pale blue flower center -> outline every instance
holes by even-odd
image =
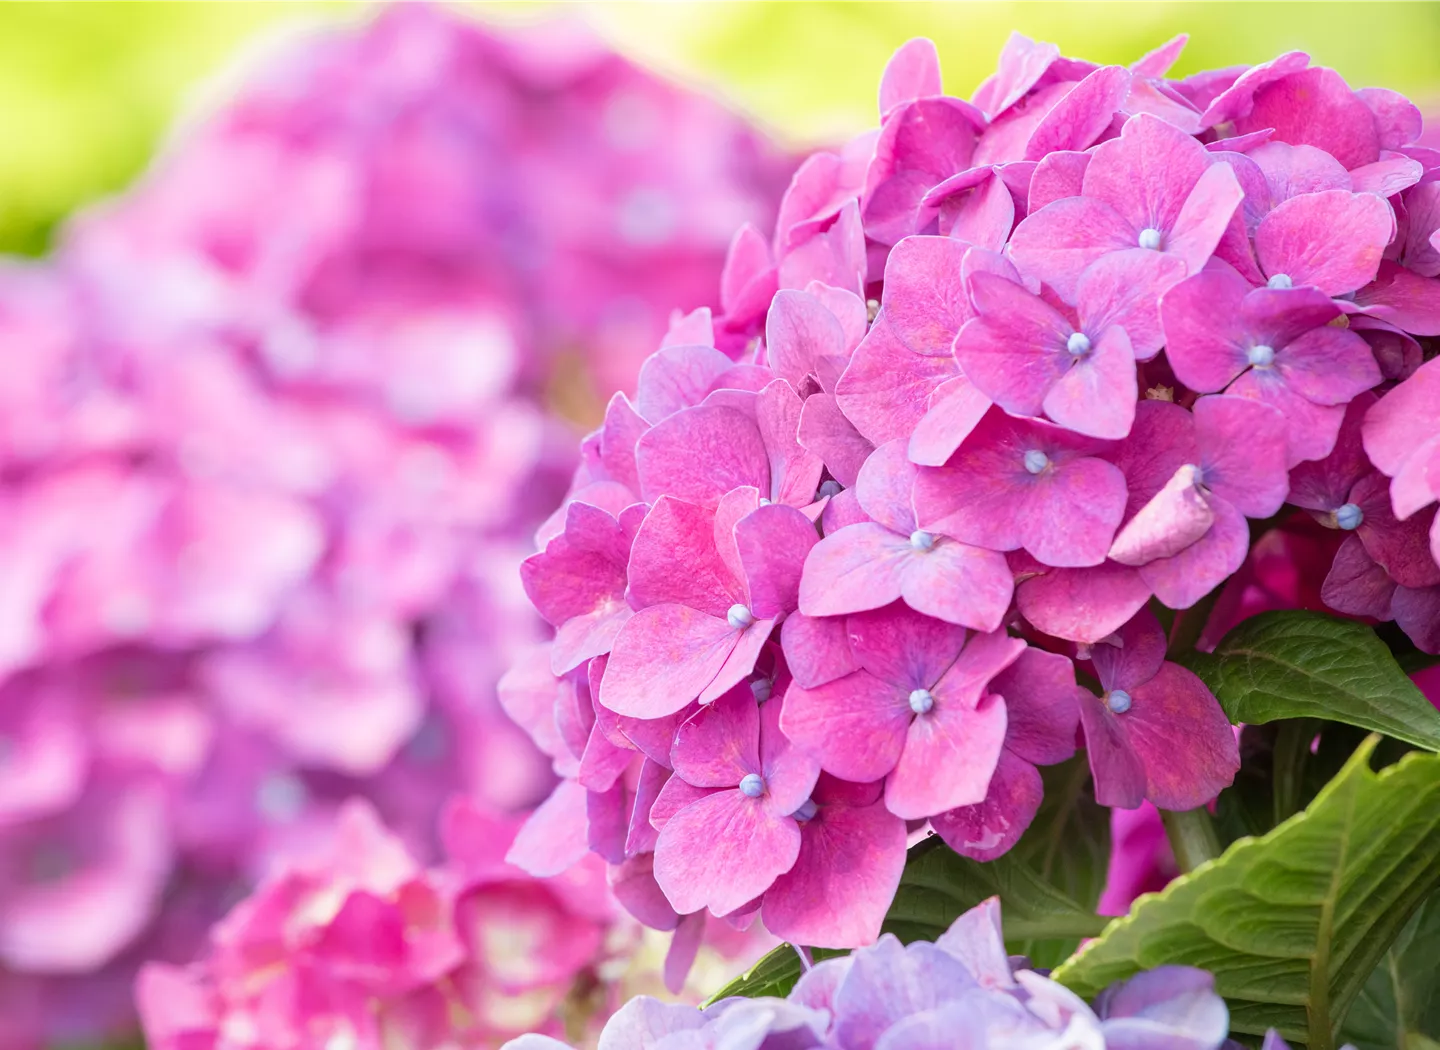
[[[1247,358],[1250,365],[1261,368],[1266,368],[1273,364],[1275,356],[1275,351],[1270,345],[1260,344],[1251,347],[1247,353]]]
[[[309,799],[309,791],[303,782],[293,775],[285,773],[274,773],[264,778],[256,788],[255,801],[256,808],[263,817],[276,822],[287,823],[297,818],[305,807]]]
[[[1346,503],[1335,511],[1335,521],[1339,528],[1347,531],[1356,529],[1362,524],[1364,517],[1362,509],[1354,503]]]
[[[818,807],[812,799],[807,799],[792,815],[793,819],[803,822],[813,819],[818,811]]]
[[[831,479],[824,482],[820,485],[817,494],[817,499],[837,496],[844,489],[838,481]]]
[[[736,603],[728,609],[726,616],[729,626],[737,630],[746,628],[755,622],[753,615],[747,607],[742,604]]]
[[[935,541],[934,535],[929,532],[922,530],[916,530],[909,536],[909,543],[914,550],[926,551],[930,550],[934,547]]]
[[[751,773],[744,776],[738,785],[741,793],[751,798],[759,798],[765,791],[765,782],[761,774]]]
[[[759,678],[751,681],[750,686],[753,696],[757,703],[763,704],[771,697],[773,689],[773,682],[768,678]]]
[[[1128,711],[1132,704],[1132,698],[1129,693],[1122,689],[1116,689],[1108,692],[1105,697],[1105,701],[1109,709],[1116,714],[1122,714]]]
[[[1079,357],[1089,353],[1092,347],[1091,341],[1085,333],[1076,331],[1069,336],[1066,346],[1067,350],[1072,356]]]
[[[758,506],[766,506],[771,505],[772,501],[770,499],[761,497],[758,502]]]
[[[909,705],[913,712],[918,715],[928,714],[934,707],[934,697],[927,688],[917,688],[909,694]]]
[[[1045,470],[1050,464],[1049,458],[1044,451],[1036,449],[1029,449],[1024,454],[1024,466],[1029,473],[1037,475]]]
[[[1293,281],[1289,275],[1281,273],[1271,276],[1267,282],[1268,289],[1277,289],[1284,290],[1293,288]]]
[[[1140,231],[1138,238],[1138,243],[1139,247],[1149,250],[1157,250],[1161,247],[1162,239],[1162,232],[1154,228],[1147,228]]]

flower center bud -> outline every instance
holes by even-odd
[[[1079,357],[1089,353],[1092,347],[1091,341],[1085,333],[1077,331],[1069,336],[1066,346],[1067,350],[1072,356]]]
[[[1049,458],[1045,452],[1037,449],[1029,449],[1024,454],[1024,468],[1033,475],[1037,475],[1045,470],[1050,464]]]
[[[765,791],[766,785],[762,776],[755,773],[745,774],[739,784],[739,790],[746,796],[752,798],[759,798]]]
[[[755,622],[753,615],[747,607],[738,603],[731,606],[727,612],[726,617],[729,626],[737,630],[746,628]]]
[[[935,541],[935,537],[929,532],[922,530],[916,530],[909,536],[909,543],[913,549],[923,551],[929,551],[934,547]]]
[[[751,681],[750,686],[753,696],[757,703],[762,704],[772,697],[773,683],[769,678],[759,678]]]
[[[1140,231],[1137,241],[1140,248],[1151,250],[1157,250],[1161,247],[1162,239],[1162,232],[1154,228],[1147,228]]]
[[[1260,344],[1251,347],[1247,353],[1247,359],[1252,366],[1263,368],[1269,367],[1274,363],[1275,351],[1270,345]]]
[[[930,691],[924,688],[917,688],[909,694],[909,705],[914,714],[921,715],[929,713],[934,707],[934,698]]]
[[[1132,705],[1132,698],[1129,693],[1121,689],[1116,689],[1108,692],[1104,699],[1109,710],[1116,714],[1122,714],[1128,711]]]
[[[1335,522],[1340,529],[1348,531],[1356,529],[1363,523],[1364,517],[1362,509],[1354,503],[1346,503],[1334,512]]]
[[[793,819],[802,822],[812,820],[818,811],[818,807],[812,799],[808,799],[791,815]]]
[[[1289,275],[1281,273],[1271,276],[1267,282],[1267,288],[1284,290],[1293,288],[1293,281]]]
[[[823,482],[819,487],[817,491],[817,500],[823,498],[837,496],[844,489],[838,481],[831,479]]]
[[[758,506],[766,506],[771,505],[772,501],[767,498],[761,497],[758,501]]]
[[[873,324],[881,308],[881,304],[879,300],[873,299],[866,300],[867,321]]]

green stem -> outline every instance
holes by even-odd
[[[1223,585],[1215,588],[1188,609],[1176,612],[1169,636],[1167,655],[1171,659],[1194,651],[1201,639],[1206,626],[1223,589]]]
[[[1310,744],[1317,730],[1317,723],[1310,719],[1293,719],[1280,722],[1277,732],[1273,755],[1273,781],[1272,792],[1274,825],[1278,825],[1299,811],[1305,767],[1310,751]]]
[[[1162,818],[1176,861],[1182,872],[1191,872],[1203,862],[1217,858],[1222,852],[1219,840],[1209,813],[1203,806],[1195,809],[1184,811],[1161,811]]]

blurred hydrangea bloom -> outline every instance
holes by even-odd
[[[532,527],[563,493],[574,433],[551,408],[592,416],[587,388],[632,382],[641,349],[662,336],[673,306],[695,306],[712,296],[732,229],[769,220],[783,184],[783,158],[721,107],[646,75],[568,23],[501,35],[439,8],[403,4],[366,23],[292,41],[245,77],[234,97],[181,133],[133,191],[70,224],[52,261],[0,267],[0,337],[11,350],[0,386],[0,550],[0,1002],[21,1033],[5,1045],[92,1040],[129,1029],[128,989],[138,959],[190,957],[205,927],[278,860],[307,857],[354,794],[367,798],[422,863],[437,857],[436,813],[456,791],[499,813],[527,812],[568,768],[511,722],[496,698],[496,679],[540,634],[515,574]],[[548,934],[495,964],[554,969],[556,988],[595,954],[551,964]],[[450,967],[444,952],[430,962],[372,961],[389,994]],[[603,939],[605,920],[586,912],[587,942]],[[472,996],[494,994],[486,975],[474,969]],[[522,879],[497,895],[543,893]],[[401,929],[383,909],[364,920]]]
[[[944,96],[935,48],[919,39],[899,49],[880,82],[880,128],[805,160],[789,185],[772,235],[738,230],[721,283],[721,309],[680,318],[641,370],[633,397],[616,393],[522,578],[557,639],[512,670],[501,694],[566,777],[510,853],[517,865],[548,874],[592,851],[607,859],[621,902],[648,925],[681,929],[705,912],[820,948],[852,948],[874,942],[901,874],[906,838],[929,827],[962,855],[989,861],[1013,847],[1042,804],[1041,767],[1085,749],[1101,804],[1186,810],[1207,804],[1239,769],[1237,735],[1201,679],[1171,660],[1162,606],[1205,645],[1242,617],[1265,608],[1318,607],[1395,622],[1421,650],[1440,651],[1434,336],[1440,336],[1440,212],[1430,206],[1440,153],[1419,144],[1420,111],[1393,91],[1356,90],[1297,51],[1260,66],[1167,78],[1183,37],[1123,68],[1073,60],[1017,34],[971,102]],[[1130,856],[1119,856],[1107,907],[1119,909],[1166,874],[1142,818]]]
[[[1175,965],[1144,973],[1105,990],[1093,1009],[1063,986],[1030,969],[1027,960],[1007,956],[1001,932],[998,899],[992,898],[961,916],[937,941],[903,945],[889,933],[872,945],[810,967],[786,999],[724,999],[702,1010],[641,997],[626,1003],[606,1025],[599,1045],[620,1048],[747,1050],[1025,1050],[1047,1048],[1163,1047],[1215,1050],[1225,1043],[1230,1017],[1208,973]],[[566,1050],[566,1044],[542,1035],[526,1035],[507,1044],[505,1050]]]

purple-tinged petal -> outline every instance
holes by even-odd
[[[517,834],[505,857],[505,861],[539,878],[547,878],[562,873],[580,861],[589,851],[587,832],[588,792],[575,781],[562,780],[549,797],[531,814]]]
[[[949,237],[913,236],[905,238],[895,245],[886,260],[884,304],[886,317],[893,333],[915,353],[930,356],[948,356],[956,333],[974,314],[962,275],[961,264],[970,244]]]
[[[1177,664],[1166,662],[1151,680],[1131,690],[1132,704],[1126,712],[1115,716],[1145,768],[1147,781],[1146,797],[1161,809],[1186,810],[1205,804],[1231,783],[1240,763],[1235,735],[1218,702],[1196,675]]]
[[[1176,257],[1165,253],[1134,249],[1109,254],[1096,261],[1082,275],[1077,286],[1077,306],[1082,328],[1093,335],[1100,334],[1113,325],[1121,326],[1129,338],[1135,360],[1151,360],[1166,343],[1166,334],[1162,329],[1159,308],[1160,298],[1185,277],[1185,265]]]
[[[760,755],[764,786],[763,801],[775,817],[789,817],[802,807],[815,790],[821,770],[818,760],[813,755],[790,740],[781,727],[787,697],[782,694],[764,702],[760,707]]]
[[[739,521],[735,527],[735,538],[748,586],[751,615],[761,619],[778,617],[797,608],[802,568],[811,549],[816,545],[818,538],[814,525],[799,511],[783,504],[773,503],[759,508]]]
[[[1255,92],[1249,112],[1235,118],[1235,129],[1242,133],[1262,128],[1273,128],[1277,139],[1290,143],[1316,146],[1329,153],[1348,169],[1370,163],[1379,158],[1379,137],[1374,116],[1334,69],[1311,67],[1277,80]]]
[[[1037,629],[1052,636],[1084,643],[1093,643],[1112,634],[1150,599],[1151,592],[1136,569],[1108,561],[1098,566],[1076,569],[1054,569],[1025,581],[1017,587],[1017,605],[1022,615]]]
[[[1247,69],[1240,67],[1240,75],[1209,100],[1202,118],[1204,126],[1209,127],[1237,120],[1251,111],[1256,93],[1268,85],[1306,68],[1310,57],[1302,51],[1290,51],[1267,62]],[[1224,74],[1229,71],[1214,71],[1214,74]]]
[[[1391,390],[1366,412],[1362,429],[1364,449],[1377,468],[1390,477],[1398,474],[1412,455],[1432,438],[1440,428],[1434,417],[1434,406],[1440,405],[1440,359],[1434,359],[1424,364],[1408,379]]]
[[[803,291],[785,289],[776,293],[766,319],[765,343],[771,366],[776,376],[787,381],[796,389],[802,388],[807,376],[818,373],[818,363],[821,359],[845,355],[845,334],[838,319],[819,299]]]
[[[990,682],[990,689],[1006,698],[1008,720],[1006,749],[1029,763],[1048,765],[1064,761],[1074,754],[1078,718],[1077,693],[1074,665],[1068,657],[1028,647],[1019,658]]]
[[[732,691],[701,710],[677,730],[670,757],[675,773],[693,786],[704,788],[734,788],[746,774],[760,771],[759,739],[760,733],[760,710],[748,690],[739,689]]]
[[[883,124],[867,174],[863,198],[864,236],[883,244],[894,244],[926,225],[930,217],[920,203],[931,188],[953,174],[971,168],[979,129],[985,125],[983,115],[968,103],[942,96],[911,101],[894,110]]]
[[[1055,150],[1084,150],[1094,144],[1110,126],[1130,88],[1131,74],[1122,66],[1106,66],[1095,70],[1074,86],[1046,115],[1033,132],[1027,144],[1024,159],[1037,161]]]
[[[1332,297],[1355,291],[1375,279],[1383,252],[1393,233],[1394,217],[1387,202],[1371,194],[1334,190],[1297,196],[1278,204],[1261,222],[1255,234],[1256,257],[1267,276],[1287,275],[1294,285],[1313,285]]]
[[[701,1012],[692,1006],[664,1003],[648,996],[637,996],[625,1004],[609,1019],[599,1040],[598,1050],[632,1050],[655,1047],[665,1037],[681,1032],[701,1029],[707,1020]]]
[[[1156,559],[1174,556],[1204,536],[1214,522],[1215,515],[1199,484],[1199,470],[1191,464],[1181,466],[1161,491],[1136,513],[1117,535],[1109,551],[1109,557],[1122,565],[1143,566]]]
[[[799,591],[799,607],[806,616],[819,617],[865,611],[888,605],[901,597],[904,564],[916,553],[908,538],[875,523],[865,522],[841,529],[824,537],[812,550],[805,564]]]
[[[895,438],[908,437],[924,414],[930,391],[958,372],[953,357],[928,357],[914,352],[893,332],[883,310],[856,351],[836,386],[836,399],[843,413],[866,439],[877,446]]]
[[[1192,136],[1158,118],[1143,113],[1126,121],[1120,136],[1096,147],[1082,183],[1084,196],[1107,204],[1123,217],[1132,232],[1151,227],[1165,234],[1176,229],[1188,198],[1199,181],[1213,165],[1213,160]],[[1137,246],[1133,234],[1125,248]],[[1230,216],[1226,213],[1220,224],[1221,229]]]
[[[859,666],[850,650],[844,617],[811,617],[798,612],[786,618],[782,626],[781,641],[787,665],[797,684],[804,688],[815,688],[855,671]]]
[[[982,803],[1003,747],[1006,723],[1005,700],[992,693],[974,707],[937,698],[934,708],[911,721],[901,756],[886,781],[885,805],[891,812],[906,819],[923,819],[960,806]]]
[[[781,716],[781,729],[794,744],[815,756],[826,771],[847,780],[866,782],[883,778],[893,769],[904,747],[906,731],[913,716],[908,699],[911,689],[884,682],[865,671],[860,671],[810,690],[794,685],[788,690]]]
[[[867,806],[821,805],[814,817],[801,826],[802,843],[798,859],[791,870],[778,878],[765,896],[763,914],[766,930],[793,943],[829,948],[855,948],[871,943],[879,936],[881,924],[892,901],[904,866],[906,836],[905,823],[877,803]]]
[[[1226,396],[1208,396],[1198,400],[1193,409],[1196,438],[1200,449],[1203,484],[1218,496],[1232,504],[1244,515],[1256,518],[1267,518],[1283,505],[1288,486],[1284,456],[1285,419],[1278,411],[1249,399]]]
[[[1060,150],[1049,154],[1038,163],[1031,180],[1027,204],[1027,212],[1032,213],[1054,202],[1065,198],[1081,196],[1084,174],[1091,158],[1091,152]]]
[[[1088,196],[1058,200],[1029,215],[1016,228],[1009,243],[1009,253],[1020,272],[1051,285],[1066,302],[1074,302],[1079,278],[1090,264],[1107,253],[1136,247],[1137,230],[1109,204]]]
[[[671,778],[671,771],[663,765],[647,758],[643,761],[638,778],[625,841],[625,852],[627,857],[653,852],[657,831],[650,818],[654,806],[660,794]]]
[[[1362,393],[1378,385],[1382,377],[1368,343],[1355,333],[1327,325],[1310,331],[1284,346],[1275,361],[1275,368],[1295,392],[1316,404],[1343,406]]]
[[[1170,235],[1164,243],[1165,250],[1181,258],[1191,273],[1198,272],[1213,254],[1244,196],[1244,192],[1231,165],[1216,163],[1205,170],[1186,199]]]
[[[631,605],[642,607],[668,603],[683,604],[714,616],[723,617],[730,606],[743,599],[742,585],[715,545],[716,513],[667,495],[660,497],[646,516],[635,537],[628,566],[628,595]]]
[[[1326,605],[1339,612],[1356,616],[1368,616],[1381,620],[1390,618],[1393,598],[1398,588],[1384,568],[1375,562],[1358,536],[1350,535],[1341,543],[1321,588],[1321,596]]]
[[[1136,420],[1129,437],[1106,456],[1119,467],[1126,480],[1128,492],[1126,518],[1132,517],[1166,485],[1181,466],[1199,462],[1199,452],[1191,413],[1175,403],[1147,399],[1137,406]]]
[[[753,671],[760,654],[772,633],[777,621],[771,618],[755,620],[753,624],[740,631],[734,647],[711,683],[702,689],[697,699],[703,705],[715,700],[746,679]]]
[[[1350,175],[1345,166],[1323,150],[1310,145],[1294,145],[1281,141],[1271,141],[1250,151],[1248,155],[1259,167],[1264,175],[1273,205],[1298,195],[1329,190],[1348,190],[1352,188]]]
[[[604,790],[588,790],[587,795],[587,840],[590,852],[596,853],[610,864],[622,863],[626,855],[625,844],[628,828],[627,792],[624,783],[614,783]]]
[[[1347,502],[1351,487],[1373,469],[1366,457],[1362,443],[1361,431],[1367,410],[1378,401],[1372,393],[1358,395],[1348,406],[1333,451],[1323,459],[1298,465],[1290,473],[1290,491],[1286,502],[1316,512],[1332,512]]]
[[[1113,325],[1100,332],[1088,354],[1072,366],[1047,392],[1042,406],[1048,418],[1077,433],[1104,439],[1122,439],[1128,435],[1134,420],[1138,390],[1135,355],[1125,329]],[[1091,266],[1089,273],[1104,264],[1102,260]]]
[[[906,1018],[963,996],[977,985],[961,960],[932,944],[921,942],[903,948],[894,936],[886,933],[872,946],[853,954],[849,971],[834,994],[835,1014],[832,1042],[849,1050],[878,1050],[879,1042],[888,1028]]]
[[[913,463],[931,466],[942,466],[956,450],[993,404],[965,375],[957,375],[932,390],[925,414],[915,427],[908,444],[908,456]]]
[[[882,74],[880,85],[880,111],[882,118],[898,106],[917,99],[941,95],[942,87],[939,59],[934,43],[927,38],[914,38],[901,45],[888,62]]]
[[[662,604],[644,608],[628,621],[617,637],[602,682],[600,702],[618,714],[651,719],[671,714],[699,696],[715,681],[744,633],[731,627],[727,621],[678,604]]]
[[[1440,336],[1440,279],[1420,276],[1387,260],[1381,262],[1374,282],[1358,290],[1354,297],[1355,307],[1371,315],[1384,320],[1415,336]]]
[[[735,789],[711,794],[675,814],[660,832],[655,853],[655,878],[671,904],[681,914],[708,908],[714,914],[727,914],[765,892],[777,877],[790,869],[798,857],[801,835],[794,819],[774,817],[760,801]]]
[[[1354,92],[1355,96],[1369,108],[1374,116],[1380,148],[1386,150],[1395,150],[1415,142],[1422,136],[1423,119],[1419,108],[1406,97],[1392,90],[1372,87],[1359,89]]]
[[[1421,588],[1397,587],[1393,598],[1392,609],[1396,623],[1411,639],[1420,650],[1432,654],[1440,653],[1440,585]]]
[[[1047,391],[1066,374],[1075,360],[1066,347],[1074,329],[1062,314],[1020,285],[987,273],[976,273],[970,283],[979,315],[965,325],[953,339],[955,357],[965,375],[982,393],[1013,414],[1038,416]]]
[[[679,994],[702,945],[707,925],[705,913],[697,911],[680,919],[675,929],[662,966],[662,976],[667,989],[673,994]],[[683,1041],[684,1035],[678,1040],[667,1040],[667,1042]]]
[[[813,394],[805,400],[800,419],[798,437],[800,444],[821,459],[833,477],[843,485],[849,487],[855,484],[861,466],[874,449],[873,445],[863,437],[841,410],[835,397],[828,394]]]
[[[907,536],[915,530],[917,524],[910,496],[919,470],[908,460],[904,441],[893,441],[881,446],[869,457],[859,473],[855,488],[861,507],[870,518],[894,532]]]
[[[706,395],[717,378],[735,365],[725,354],[711,347],[689,346],[665,348],[650,356],[641,367],[634,407],[641,417],[651,423],[657,423],[682,409],[697,405]]]
[[[946,843],[958,853],[981,862],[993,860],[1009,851],[1032,822],[1043,798],[1043,782],[1035,766],[1017,756],[1007,748],[1003,751],[988,785],[986,798],[982,802],[949,810],[931,817],[931,825]]]
[[[1131,745],[1115,714],[1109,708],[1103,700],[1088,694],[1080,698],[1080,720],[1084,732],[1087,755],[1094,782],[1096,801],[1101,805],[1135,810],[1145,799],[1147,784],[1145,767]]]
[[[1141,578],[1163,604],[1174,609],[1188,609],[1240,568],[1248,552],[1249,531],[1242,514],[1223,498],[1212,501],[1215,520],[1209,531],[1198,541],[1172,557],[1158,559],[1140,568]]]
[[[932,687],[953,666],[967,636],[966,629],[924,615],[898,604],[881,610],[853,615],[847,619],[850,649],[861,667],[881,680],[907,692],[918,687]],[[861,781],[880,779],[877,777],[845,777]],[[978,690],[971,702],[978,698]]]
[[[1362,509],[1364,519],[1356,532],[1369,554],[1400,585],[1413,588],[1440,584],[1440,567],[1430,556],[1426,535],[1429,525],[1428,512],[1412,515],[1402,522],[1396,520],[1382,474],[1372,473],[1355,484],[1349,499]]]
[[[1081,567],[1100,564],[1105,560],[1126,506],[1127,498],[1124,476],[1113,464],[1094,457],[1082,457],[1065,464],[1051,475],[1042,477],[1029,498],[1020,523],[1022,544],[1027,551],[1046,564],[1058,567]]]
[[[1157,674],[1164,662],[1167,645],[1166,636],[1153,612],[1146,608],[1120,629],[1114,639],[1105,641],[1093,647],[1091,658],[1102,687],[1107,690],[1120,689],[1131,690],[1147,682]]]
[[[1160,303],[1160,315],[1163,321],[1167,359],[1180,382],[1195,391],[1206,393],[1222,390],[1249,365],[1247,354],[1250,342],[1242,308],[1251,289],[1249,284],[1232,271],[1222,268],[1206,270],[1188,277],[1165,293]]]
[[[984,81],[976,91],[973,100],[992,121],[1026,96],[1060,55],[1059,47],[1053,44],[1035,41],[1013,30],[1000,54],[997,71]]]
[[[926,615],[980,631],[992,631],[1000,626],[1009,607],[1013,592],[1013,578],[1003,554],[944,538],[936,538],[929,549],[916,550],[907,539],[906,545],[912,547],[907,556],[899,559],[900,595],[911,608]]]

